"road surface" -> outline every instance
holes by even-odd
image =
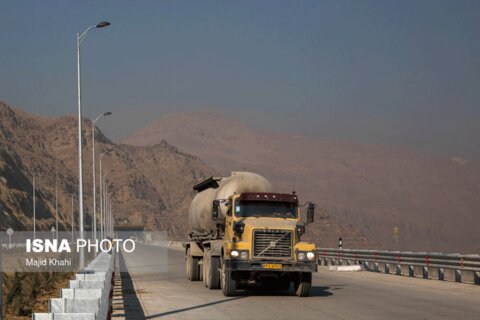
[[[132,253],[123,255],[123,261],[130,273],[124,278],[128,286],[134,286],[125,295],[126,319],[258,319],[425,319],[480,319],[480,286],[403,277],[365,272],[342,273],[323,269],[314,275],[311,297],[303,298],[296,297],[293,292],[259,293],[245,293],[237,297],[224,297],[220,290],[209,290],[204,287],[202,282],[190,282],[185,277],[183,252],[179,250],[168,250],[168,260],[163,259],[157,246],[141,245]],[[156,266],[164,265],[168,271],[155,272]],[[146,273],[146,266],[151,269]]]

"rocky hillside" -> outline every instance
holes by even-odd
[[[55,209],[55,184],[57,184],[60,222],[60,230],[69,230],[71,223],[71,197],[74,197],[74,217],[78,217],[77,211],[78,177],[76,131],[77,120],[73,117],[47,118],[23,112],[0,102],[0,229],[11,227],[17,230],[31,230],[33,210],[32,201],[32,176],[36,177],[37,215],[37,230],[49,230],[54,225]],[[136,147],[114,144],[96,128],[96,145],[97,157],[104,150],[110,150],[103,158],[104,172],[108,172],[107,179],[110,184],[110,192],[113,200],[116,222],[131,225],[143,225],[152,230],[168,230],[171,236],[180,239],[186,232],[186,212],[193,193],[191,185],[215,172],[196,157],[180,152],[174,147],[163,141],[155,145],[146,147]],[[86,222],[86,230],[90,229],[93,204],[92,195],[92,174],[91,121],[84,120],[84,183]],[[97,171],[97,187],[99,175]]]
[[[349,142],[310,138],[299,136],[258,132],[223,116],[211,113],[183,113],[164,116],[131,136],[124,143],[141,146],[151,145],[163,140],[175,145],[181,150],[199,156],[209,165],[223,173],[233,170],[252,170],[267,176],[283,191],[297,190],[302,199],[314,200],[320,208],[325,208],[328,215],[336,218],[349,229],[342,232],[347,247],[352,246],[350,230],[360,229],[369,240],[387,249],[479,252],[480,234],[477,230],[480,220],[480,165],[457,157],[445,158],[431,156],[398,148],[357,144]],[[399,227],[399,240],[396,244],[393,239],[393,229]]]
[[[73,117],[48,118],[27,113],[0,103],[0,229],[11,227],[17,230],[31,230],[33,209],[32,204],[32,176],[36,176],[37,216],[37,230],[49,230],[54,225],[55,209],[55,183],[58,190],[59,213],[61,230],[71,229],[71,197],[74,196],[74,218],[78,218],[77,207],[78,182],[77,155],[77,120]],[[185,239],[188,232],[187,217],[188,207],[193,196],[192,186],[206,177],[218,173],[195,156],[180,151],[175,147],[160,139],[157,143],[151,143],[147,146],[134,146],[122,144],[115,144],[96,129],[97,170],[99,170],[98,159],[101,152],[109,150],[102,160],[110,187],[109,191],[113,200],[116,224],[142,225],[151,230],[167,230],[172,239]],[[308,237],[324,245],[335,246],[338,234],[348,234],[349,241],[359,247],[365,244],[365,237],[354,228],[342,226],[327,214],[319,212],[316,224],[309,229]],[[91,121],[84,120],[84,185],[86,221],[86,230],[91,230],[92,196],[92,174]],[[233,171],[243,167],[232,167]]]

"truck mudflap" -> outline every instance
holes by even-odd
[[[299,272],[317,272],[317,262],[296,262],[274,261],[242,260],[226,260],[225,265],[226,269],[240,271],[258,271]]]

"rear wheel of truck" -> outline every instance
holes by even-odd
[[[294,283],[294,287],[296,295],[300,297],[305,297],[309,296],[311,287],[312,279],[312,273],[304,272],[300,272],[295,278]]]
[[[191,256],[190,249],[191,248],[187,249],[186,260],[186,268],[187,278],[191,281],[196,281],[200,280],[200,275],[199,258]]]
[[[222,264],[221,279],[221,286],[223,294],[223,295],[228,297],[237,295],[236,294],[237,288],[237,272],[230,270],[226,270],[225,265],[226,264]]]
[[[207,288],[212,289],[220,289],[220,270],[219,272],[220,265],[220,261],[219,257],[211,256],[212,253],[210,249],[206,249],[204,256],[204,263],[203,270],[204,282]]]

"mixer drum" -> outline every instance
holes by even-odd
[[[256,192],[272,192],[273,188],[270,182],[265,178],[257,174],[249,172],[232,172],[231,176],[225,177],[218,181],[218,188],[212,188],[206,189],[196,194],[191,203],[189,211],[189,223],[191,228],[194,232],[201,233],[207,232],[214,233],[216,229],[216,222],[212,220],[212,205],[214,200],[225,200],[235,193]],[[219,221],[223,221],[226,216],[227,208],[221,201],[220,210],[220,214]]]

